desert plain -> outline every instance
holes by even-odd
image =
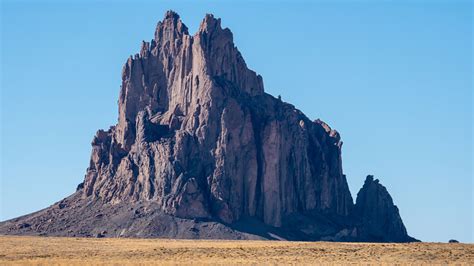
[[[386,243],[357,243],[311,242],[215,240],[179,240],[157,239],[89,238],[44,237],[28,236],[0,236],[0,265],[20,264],[43,265],[59,264],[78,265],[90,264],[99,265],[150,264],[224,264],[231,265],[254,264],[276,264],[293,265],[325,263],[324,264],[460,264],[468,265],[474,263],[474,244],[452,243],[408,243],[404,244]]]

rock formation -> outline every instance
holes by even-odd
[[[356,241],[411,241],[390,196],[383,186],[368,178],[354,205],[342,168],[341,155],[342,142],[339,133],[320,120],[312,121],[293,106],[265,93],[262,78],[249,68],[234,44],[230,29],[222,29],[220,20],[211,15],[206,15],[195,35],[191,35],[176,13],[168,10],[163,21],[158,23],[153,40],[143,43],[139,54],[129,58],[123,68],[120,94],[118,123],[107,131],[99,130],[93,140],[91,160],[84,180],[73,195],[47,209],[31,215],[5,222],[0,225],[0,232],[60,235],[79,235],[202,238],[275,238],[316,240],[320,239]]]
[[[384,242],[388,241],[401,242],[407,241],[407,232],[399,214],[399,210],[394,204],[392,199],[385,187],[380,184],[378,179],[374,180],[370,174],[366,179],[364,185],[358,193],[354,211],[359,219],[359,229],[362,235],[368,239],[366,240]]]

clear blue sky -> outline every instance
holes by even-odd
[[[343,165],[354,199],[367,174],[374,174],[387,187],[399,209],[410,234],[425,241],[447,241],[452,238],[467,242],[473,242],[473,141],[473,103],[472,4],[467,1],[425,1],[268,2],[262,1],[237,5],[228,2],[128,2],[93,1],[73,2],[1,1],[1,221],[46,207],[73,192],[84,176],[91,150],[90,142],[97,129],[106,129],[117,121],[117,103],[122,67],[129,55],[138,52],[142,40],[151,40],[157,23],[168,9],[176,10],[193,34],[206,12],[222,18],[222,25],[233,30],[235,42],[250,67],[263,76],[266,91],[295,105],[312,119],[321,118],[343,135]]]

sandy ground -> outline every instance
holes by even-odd
[[[247,264],[295,264],[336,263],[340,264],[355,263],[392,264],[396,263],[427,264],[474,264],[474,244],[413,243],[407,244],[346,243],[318,242],[253,241],[191,240],[133,239],[112,239],[33,237],[0,236],[0,265],[11,264],[69,264],[113,264],[117,265],[130,264],[224,264],[228,265]]]

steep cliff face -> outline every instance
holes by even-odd
[[[252,238],[239,232],[258,227],[256,234],[268,240],[270,231],[288,239],[370,241],[372,236],[384,235],[383,241],[401,240],[407,233],[386,190],[366,183],[361,191],[355,209],[342,168],[341,153],[342,142],[339,133],[320,120],[312,121],[293,106],[265,93],[262,77],[248,69],[244,60],[234,44],[231,30],[221,27],[220,19],[207,14],[195,35],[191,35],[176,13],[169,11],[157,26],[153,41],[142,43],[140,53],[128,59],[122,71],[122,83],[118,103],[118,123],[107,131],[99,130],[93,140],[91,160],[83,183],[79,185],[76,193],[46,210],[5,223],[0,226],[0,232],[60,235],[89,235],[101,228],[112,236],[160,236],[186,238]],[[19,223],[29,223],[28,229],[16,229]],[[172,231],[169,227],[171,223],[176,224]]]

